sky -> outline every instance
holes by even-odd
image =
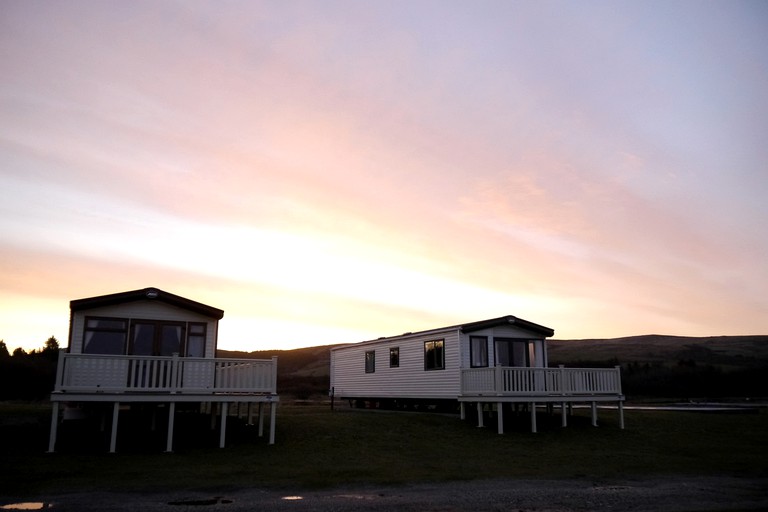
[[[2,0],[0,8],[0,334],[9,348],[40,349],[51,335],[67,346],[70,300],[153,286],[225,310],[219,329],[219,348],[245,351],[347,343],[511,314],[554,329],[556,339],[605,338],[652,333],[689,336],[768,334],[768,3],[757,1],[332,1]]]

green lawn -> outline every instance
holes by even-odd
[[[278,412],[276,444],[271,446],[251,428],[230,419],[226,449],[217,449],[217,434],[204,427],[191,436],[193,424],[182,419],[177,422],[177,446],[175,454],[163,454],[164,432],[161,428],[148,449],[130,440],[137,437],[132,425],[121,420],[117,454],[107,455],[103,437],[97,430],[81,436],[82,450],[75,443],[76,432],[62,430],[62,451],[46,455],[49,406],[0,404],[0,430],[4,447],[0,457],[0,496],[93,489],[124,491],[145,491],[263,487],[291,489],[369,483],[386,484],[502,477],[519,478],[590,478],[600,480],[615,478],[672,475],[705,475],[768,476],[768,410],[755,414],[711,414],[676,412],[626,412],[626,430],[619,430],[615,411],[600,411],[600,428],[590,427],[589,411],[577,411],[568,428],[560,428],[560,417],[539,413],[539,434],[530,434],[527,414],[515,419],[505,415],[507,434],[497,435],[494,420],[484,430],[455,416],[430,413],[390,412],[343,409],[334,412],[319,406],[281,406]]]

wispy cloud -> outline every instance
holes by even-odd
[[[10,1],[0,17],[0,185],[6,196],[0,206],[2,318],[28,318],[31,310],[50,321],[0,323],[1,339],[34,347],[52,333],[65,337],[67,300],[153,285],[223,308],[222,344],[247,348],[340,342],[510,313],[556,328],[559,336],[586,337],[643,333],[706,334],[765,331],[766,243],[762,233],[766,218],[765,146],[759,135],[768,129],[768,93],[758,85],[768,76],[764,10],[750,5],[599,5],[486,3],[483,8],[431,2],[230,4],[158,2],[42,4]]]

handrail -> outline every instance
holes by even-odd
[[[54,392],[102,392],[115,393],[138,392],[174,393],[276,393],[277,357],[269,359],[199,358],[172,356],[168,357],[125,355],[73,354],[61,350],[59,358]]]

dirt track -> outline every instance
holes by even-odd
[[[672,480],[650,479],[626,481],[598,482],[582,480],[502,480],[416,485],[397,487],[373,487],[310,491],[291,490],[283,491],[248,489],[221,491],[192,491],[180,493],[157,494],[82,492],[52,496],[26,497],[18,499],[0,498],[0,505],[15,502],[44,502],[55,511],[185,511],[351,511],[355,510],[374,511],[390,510],[428,512],[477,511],[523,511],[556,512],[596,510],[605,511],[645,511],[768,510],[768,479],[741,479],[729,477],[676,477]]]

